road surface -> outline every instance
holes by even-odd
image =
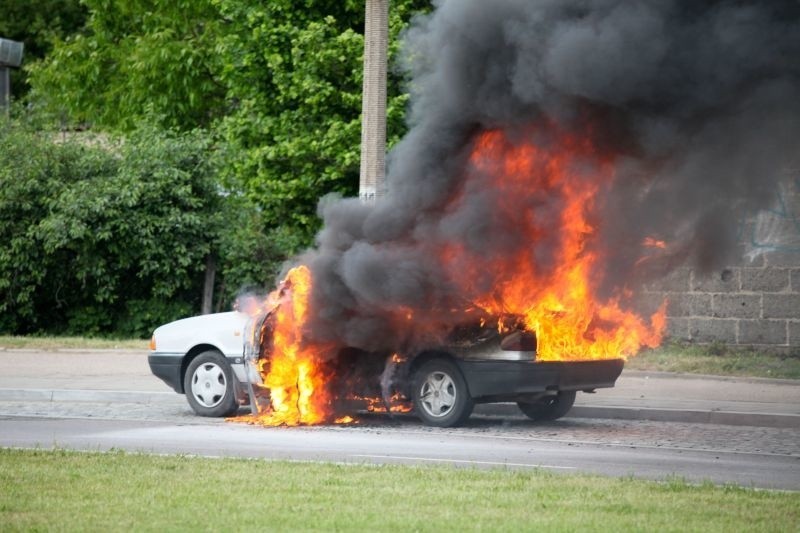
[[[138,452],[365,463],[442,464],[464,467],[529,469],[536,468],[565,473],[584,472],[615,476],[633,476],[656,480],[676,476],[695,482],[731,483],[746,486],[800,491],[800,430],[789,428],[764,428],[703,424],[571,418],[547,424],[535,424],[521,417],[503,418],[474,416],[467,427],[453,429],[427,428],[411,417],[390,419],[382,416],[364,416],[357,425],[301,428],[266,428],[194,416],[182,396],[172,394],[157,402],[146,404],[118,402],[0,402],[0,446],[98,450],[121,449]]]

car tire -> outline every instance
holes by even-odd
[[[474,400],[470,397],[466,382],[457,366],[449,360],[438,358],[424,362],[414,374],[412,396],[415,411],[419,418],[427,425],[439,427],[452,427],[464,424],[471,414],[474,406]]]
[[[232,415],[239,409],[235,396],[232,369],[226,358],[219,352],[211,350],[200,353],[188,365],[184,378],[184,390],[189,404],[196,414],[206,417],[220,417]]]
[[[547,396],[535,402],[516,402],[519,408],[529,418],[536,421],[554,421],[564,416],[573,406],[576,396],[576,391],[561,391],[556,395]]]

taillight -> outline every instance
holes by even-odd
[[[153,334],[149,343],[149,347],[150,351],[155,351],[156,349],[156,342],[155,337]]]

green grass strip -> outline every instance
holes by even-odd
[[[7,349],[56,350],[61,349],[130,349],[148,351],[149,340],[133,339],[115,339],[75,337],[31,336],[22,336],[0,335],[0,347]]]
[[[262,460],[201,458],[113,453],[82,453],[63,451],[1,449],[0,458],[0,531],[58,530],[73,531],[442,531],[533,531],[796,531],[800,520],[800,494],[704,484],[691,485],[679,480],[655,482],[531,471],[275,462]]]
[[[718,344],[706,345],[690,345],[674,343],[667,343],[661,347],[651,350],[646,350],[634,357],[628,359],[626,369],[726,376],[792,379],[800,379],[800,355],[785,355]]]

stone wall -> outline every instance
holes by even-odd
[[[666,297],[668,301],[668,336],[674,339],[702,343],[719,342],[734,345],[750,346],[800,356],[800,171],[794,171],[779,188],[775,207],[749,219],[734,222],[741,226],[742,260],[738,263],[704,276],[689,268],[678,269],[666,278],[646,288],[645,298],[651,308]]]

